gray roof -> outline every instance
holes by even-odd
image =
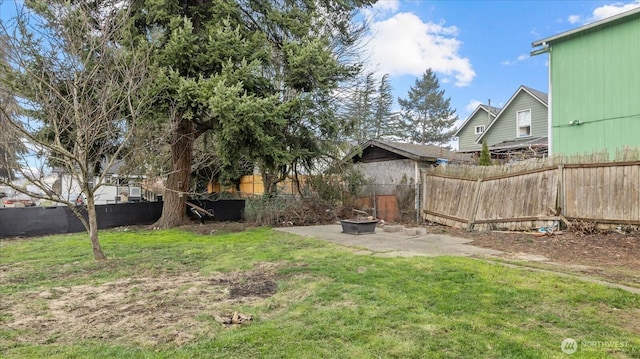
[[[532,94],[535,97],[546,105],[548,105],[548,94],[531,88],[526,86],[522,85],[522,87]]]
[[[453,161],[464,161],[471,160],[466,156],[452,151],[444,147],[429,145],[421,145],[409,143],[394,142],[372,139],[360,145],[358,151],[354,151],[346,158],[352,158],[363,150],[368,147],[378,147],[397,154],[406,158],[418,161],[434,161],[438,159],[447,159]]]
[[[408,158],[415,157],[448,158],[447,156],[453,153],[449,149],[442,147],[430,145],[422,145],[407,143],[394,142],[378,140],[370,140],[370,144],[376,144],[380,147],[390,150],[395,150],[396,153],[403,154],[399,152],[405,152]]]
[[[501,109],[502,108],[480,104],[479,106],[486,111],[492,113],[490,114],[496,115]]]

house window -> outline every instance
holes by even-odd
[[[484,124],[479,126],[475,126],[475,134],[482,134],[484,132],[485,128]]]
[[[531,136],[531,110],[517,111],[517,137],[524,137]]]

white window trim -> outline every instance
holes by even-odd
[[[478,125],[474,127],[474,130],[476,135],[484,133],[485,129],[485,125]],[[481,129],[480,130],[480,131],[477,130]]]
[[[516,138],[522,138],[531,137],[533,133],[532,120],[532,113],[531,109],[524,109],[522,110],[516,111]],[[529,118],[529,122],[530,120],[529,126],[530,130],[529,131],[529,135],[520,136],[519,133],[520,126],[519,125],[518,118],[518,114],[521,112],[526,112],[528,111],[530,115]]]

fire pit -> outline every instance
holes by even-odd
[[[351,220],[340,220],[342,227],[343,233],[354,234],[371,234],[375,233],[376,224],[379,223],[377,219],[370,220],[366,219],[355,219]]]
[[[340,220],[342,227],[343,233],[352,234],[371,234],[375,233],[376,224],[380,221],[371,217],[364,217],[358,216],[357,218],[353,219]],[[368,215],[368,213],[354,209],[353,211],[361,214]]]

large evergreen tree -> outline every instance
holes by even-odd
[[[347,110],[345,116],[353,128],[351,136],[356,142],[361,143],[370,139],[398,139],[404,137],[405,129],[392,111],[393,100],[392,91],[388,74],[385,74],[378,82],[375,78],[373,73],[368,73],[355,88],[351,96],[349,96]]]
[[[163,212],[157,226],[168,227],[182,223],[185,218],[185,202],[189,189],[193,143],[205,131],[213,130],[212,150],[217,150],[224,177],[232,178],[238,175],[237,165],[242,158],[255,162],[262,171],[266,192],[272,192],[276,183],[297,166],[312,166],[315,159],[330,150],[339,131],[344,128],[335,114],[336,105],[331,96],[340,82],[353,76],[360,70],[358,64],[341,62],[340,54],[355,41],[354,36],[362,32],[353,31],[353,13],[358,7],[369,5],[371,0],[334,1],[330,0],[260,1],[238,0],[147,0],[133,3],[137,29],[141,40],[153,42],[157,47],[156,60],[159,67],[157,86],[161,95],[156,116],[165,118],[171,129],[171,167],[168,175]]]
[[[445,98],[445,91],[441,89],[439,82],[435,74],[431,69],[427,69],[421,79],[417,79],[409,91],[406,99],[398,98],[399,105],[400,105],[408,140],[414,143],[422,144],[445,145],[451,140],[455,131],[452,127],[457,120],[456,112],[450,108],[450,98]]]
[[[396,137],[401,134],[401,130],[393,120],[391,109],[393,102],[392,90],[388,74],[386,74],[380,79],[380,83],[377,92],[377,97],[374,105],[374,109],[373,130],[374,128],[373,138],[377,139],[391,137]]]
[[[367,73],[360,83],[356,85],[353,96],[350,98],[348,117],[353,127],[352,138],[358,143],[362,143],[374,137],[375,130],[375,126],[374,122],[375,118],[376,88],[374,73]]]

